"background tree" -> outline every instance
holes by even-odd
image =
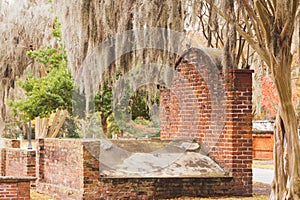
[[[255,70],[253,84],[253,115],[255,119],[265,119],[265,108],[262,103],[263,102],[262,93],[262,80],[264,76],[268,74],[265,64],[259,56],[255,52],[241,34],[237,33],[235,26],[230,26],[232,31],[231,34],[229,33],[228,24],[224,18],[218,14],[217,10],[213,8],[212,4],[224,13],[231,13],[231,21],[243,19],[241,8],[236,4],[234,9],[230,8],[230,3],[223,1],[213,0],[215,1],[196,0],[190,5],[194,9],[188,9],[192,12],[187,12],[186,23],[189,28],[188,35],[196,42],[208,47],[224,49],[223,55],[224,58],[228,57],[229,59],[234,61],[230,67],[229,61],[223,61],[224,65],[228,65],[228,69],[234,68],[245,69],[251,68]],[[242,29],[246,29],[246,25],[240,20]],[[228,54],[233,54],[229,58]]]
[[[277,108],[279,101],[277,92],[272,80],[268,75],[265,75],[262,79],[262,93],[263,97],[262,98],[262,103],[265,110],[267,112],[266,117],[266,118],[271,119],[275,119],[277,112],[278,108]],[[293,105],[297,105],[297,102],[299,98],[299,93],[298,93],[296,84],[292,83],[292,90],[293,96],[292,94]]]
[[[270,77],[266,76],[264,76],[262,82],[262,93],[263,97],[262,99],[262,103],[266,111],[270,117],[275,119],[277,113],[278,97],[276,90]]]
[[[45,49],[27,51],[29,57],[40,64],[40,72],[39,77],[35,77],[33,74],[29,74],[26,81],[19,81],[19,85],[25,92],[26,98],[18,101],[11,101],[10,105],[15,115],[18,115],[26,122],[36,119],[36,125],[41,123],[39,118],[43,118],[46,119],[41,129],[45,132],[43,135],[47,135],[49,123],[49,118],[51,114],[56,113],[53,118],[52,122],[52,126],[49,131],[51,136],[55,137],[63,124],[67,115],[72,113],[72,95],[74,86],[74,82],[70,72],[67,68],[67,61],[65,49],[61,41],[61,30],[60,32],[61,24],[55,19],[52,33],[56,41],[55,47],[48,47]],[[59,122],[56,119],[60,117],[61,110],[63,115]],[[54,129],[53,127],[57,121],[59,126]],[[35,127],[37,131],[40,127]]]
[[[101,90],[96,94],[95,99],[95,110],[96,112],[100,112],[101,118],[101,123],[103,131],[107,136],[108,128],[107,130],[108,123],[108,118],[111,116],[110,120],[109,121],[111,122],[115,121],[113,119],[112,113],[113,115],[113,109],[112,104],[113,98],[112,89],[112,85],[107,82],[103,82],[103,85]]]
[[[0,31],[1,35],[0,40],[1,45],[0,47],[1,51],[0,58],[0,80],[1,78],[0,87],[0,134],[3,135],[5,131],[5,127],[9,119],[9,108],[7,105],[7,99],[18,99],[22,94],[18,88],[16,78],[22,76],[26,69],[35,73],[35,66],[30,58],[26,54],[27,50],[34,49],[44,48],[52,43],[52,36],[53,12],[50,11],[50,5],[47,0],[41,0],[37,3],[36,1],[25,1],[11,0],[9,1],[0,1]]]

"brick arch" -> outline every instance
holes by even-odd
[[[181,139],[204,138],[206,132],[209,128],[211,115],[211,101],[208,87],[200,72],[191,64],[186,64],[176,68],[174,76],[174,81],[169,89],[166,89],[161,92],[161,100],[160,104],[161,110],[161,138],[168,139]]]
[[[203,50],[193,48],[186,51],[183,55],[178,58],[175,64],[175,71],[174,78],[169,90],[161,90],[161,98],[164,99],[169,98],[169,101],[161,101],[161,108],[163,109],[166,103],[171,107],[179,110],[179,116],[163,116],[160,118],[164,121],[167,119],[170,124],[177,124],[177,131],[171,133],[161,124],[161,135],[162,139],[196,139],[204,145],[209,147],[213,143],[217,142],[218,138],[222,133],[225,123],[224,117],[225,117],[224,104],[225,98],[225,87],[223,84],[223,78],[221,72],[220,62],[216,59],[214,59]],[[178,105],[171,102],[174,97],[168,92],[172,91],[180,101]]]

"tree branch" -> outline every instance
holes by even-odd
[[[271,27],[270,27],[272,23],[270,19],[271,19],[270,13],[267,8],[266,5],[267,4],[261,3],[263,2],[259,0],[255,2],[255,7],[258,12],[259,18],[256,19],[259,21],[257,21],[260,25],[262,27],[263,33],[266,39],[265,41],[267,42],[268,46],[269,46],[271,38]]]
[[[240,26],[236,21],[236,29],[239,34],[243,37],[245,38],[245,39],[249,44],[261,57],[268,66],[271,66],[270,57],[266,52],[268,52],[265,47],[258,45],[260,44],[259,40],[258,42],[240,27]],[[218,9],[216,5],[212,4],[214,10],[223,18],[228,22],[229,22],[229,20],[227,16],[219,9]],[[211,0],[207,0],[208,3],[211,3]],[[254,16],[251,17],[253,18],[257,18],[256,15]],[[255,14],[252,9],[251,12],[251,13]],[[258,40],[258,33],[256,33],[257,38]],[[241,0],[244,1],[246,0]],[[246,4],[248,5],[247,2]]]
[[[271,12],[271,15],[274,16],[275,12],[274,6],[273,5],[271,1],[272,0],[267,0],[267,7],[269,7]]]
[[[241,0],[243,1],[241,2],[244,7],[245,7],[248,14],[248,16],[250,20],[254,30],[259,44],[263,44],[263,40],[261,34],[261,32],[257,23],[259,20],[259,19],[256,14],[253,10],[255,10],[247,3],[249,2],[245,0]]]
[[[249,44],[261,57],[268,66],[272,65],[271,64],[270,60],[270,56],[267,54],[265,53],[267,52],[265,48],[266,47],[261,47],[260,48],[259,43],[258,43],[252,38],[243,30],[238,26],[236,28],[239,34],[242,35]]]

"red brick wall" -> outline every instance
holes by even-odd
[[[37,191],[44,193],[48,193],[63,199],[82,199],[84,198],[89,199],[99,197],[98,181],[99,175],[99,161],[95,158],[99,157],[100,141],[86,141],[78,139],[52,139],[48,138],[46,139],[39,139],[37,144],[38,154],[38,173]]]
[[[100,172],[99,173],[100,164],[98,159],[100,155],[100,141],[92,141],[94,142],[88,141],[82,141],[83,149],[83,180],[84,188],[83,199],[96,199],[100,197],[99,182],[98,180]]]
[[[36,151],[34,150],[20,149],[20,141],[18,140],[1,139],[1,143],[4,143],[4,148],[0,148],[0,175],[3,176],[24,177],[35,177],[36,175]],[[35,186],[34,181],[31,182],[32,186]]]
[[[30,200],[30,182],[34,180],[34,178],[25,178],[7,177],[0,177],[0,199],[3,200]]]
[[[5,176],[6,174],[6,148],[20,148],[20,141],[18,140],[14,140],[2,138],[0,140],[0,171],[0,176]]]
[[[175,75],[173,85],[172,83],[172,88],[165,90],[161,93],[161,107],[163,104],[161,118],[161,139],[180,139],[203,138],[209,126],[209,120],[211,113],[205,111],[211,109],[211,100],[208,94],[208,88],[204,80],[200,75],[197,69],[192,64],[188,63],[179,66]]]
[[[38,160],[37,174],[38,178],[37,185],[37,191],[51,194],[53,196],[57,196],[63,199],[82,199],[82,193],[81,188],[83,188],[83,147],[80,140],[64,139],[52,139],[49,138],[45,139],[40,139],[37,143],[38,156],[37,160]]]
[[[36,152],[35,150],[31,150],[14,148],[3,148],[1,149],[0,150],[0,170],[1,176],[5,176],[24,177],[36,177]],[[31,181],[31,186],[34,187],[35,185],[35,181]]]
[[[63,199],[93,199],[97,198],[114,199],[123,197],[132,199],[163,198],[186,196],[220,196],[233,195],[248,196],[252,195],[252,90],[252,70],[234,70],[229,72],[229,79],[225,83],[218,80],[223,77],[212,68],[209,57],[200,50],[192,48],[183,58],[176,67],[177,73],[174,78],[173,86],[161,92],[161,139],[197,139],[204,146],[202,150],[215,160],[228,171],[230,177],[216,178],[103,178],[99,179],[99,164],[98,159],[100,151],[92,152],[88,150],[99,147],[99,141],[86,142],[81,140],[61,139],[40,139],[38,143],[38,182],[37,187],[38,191],[54,195]],[[226,97],[218,104],[215,103],[215,96],[222,94]],[[208,94],[214,91],[214,95]]]
[[[234,70],[229,72],[228,79],[224,80],[222,73],[213,63],[208,55],[201,50],[197,49],[189,49],[176,65],[176,72],[171,87],[161,91],[161,139],[171,140],[182,139],[196,139],[204,147],[203,151],[213,158],[230,173],[234,177],[236,194],[248,196],[252,194],[252,70]],[[218,103],[215,98],[219,98]]]
[[[253,159],[272,160],[273,158],[274,137],[274,135],[272,131],[253,131],[253,137],[252,135],[253,141]]]
[[[34,150],[19,149],[13,148],[6,148],[5,151],[5,157],[6,161],[5,168],[5,175],[8,176],[24,176],[35,177],[36,175],[36,151]]]

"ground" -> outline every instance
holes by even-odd
[[[36,191],[32,190],[31,189],[30,195],[31,193],[31,198],[29,199],[34,200],[53,200],[55,199],[51,197],[43,194],[37,193]]]
[[[254,197],[246,197],[248,198],[242,197],[238,197],[232,198],[234,197],[226,198],[219,198],[218,199],[225,200],[265,200],[269,199],[268,196],[270,192],[270,185],[266,184],[258,183],[254,183],[253,188]],[[34,200],[58,200],[48,196],[40,194],[34,191],[31,191],[31,199]],[[193,198],[183,197],[184,198],[179,198],[173,200],[209,200],[216,199],[218,198]]]

